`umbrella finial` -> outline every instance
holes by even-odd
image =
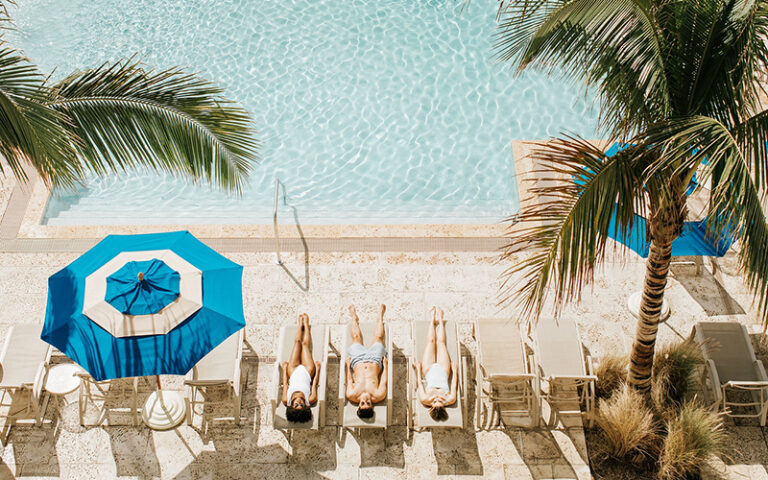
[[[138,280],[141,282],[143,282],[145,278],[145,277],[143,272],[139,272],[138,275]]]

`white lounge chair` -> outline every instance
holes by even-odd
[[[79,393],[79,416],[81,425],[86,426],[86,417],[89,405],[93,405],[98,412],[97,420],[92,425],[101,425],[106,419],[110,425],[118,425],[109,417],[112,412],[131,416],[131,425],[138,425],[139,414],[138,395],[138,383],[139,377],[121,378],[101,381],[97,381],[86,372],[77,373],[81,381]]]
[[[484,319],[474,321],[473,334],[477,344],[476,369],[476,396],[475,429],[485,429],[504,423],[506,418],[522,418],[527,426],[539,426],[539,379],[535,369],[535,355],[527,355],[525,343],[518,326],[513,320],[497,319]],[[480,421],[484,412],[484,421]]]
[[[37,425],[41,425],[48,397],[44,395],[43,388],[51,354],[51,346],[40,339],[40,325],[20,325],[11,326],[0,354],[0,404],[5,422],[1,438],[4,445],[12,426],[20,420],[33,420]]]
[[[273,422],[273,427],[278,430],[315,429],[325,426],[327,375],[327,361],[329,353],[330,339],[330,330],[327,326],[311,325],[312,331],[312,350],[313,360],[322,362],[320,371],[315,373],[319,376],[317,388],[317,403],[311,407],[312,415],[312,422],[300,423],[288,421],[285,415],[286,409],[282,402],[282,363],[288,360],[291,354],[298,325],[292,325],[281,328],[279,338],[277,358],[275,366],[273,386],[273,395],[271,399]]]
[[[244,329],[240,329],[211,351],[196,364],[188,373],[184,382],[187,387],[187,423],[192,424],[196,406],[201,405],[204,413],[206,406],[221,405],[232,405],[232,418],[236,424],[240,424],[241,400],[241,393],[243,381],[243,373],[241,369]],[[207,391],[213,389],[220,391],[222,387],[228,391],[224,400],[215,397],[216,393]],[[198,400],[198,394],[203,398]],[[203,413],[205,425],[205,414]]]
[[[749,418],[758,418],[761,426],[765,426],[768,409],[768,379],[762,362],[756,358],[747,330],[743,324],[730,322],[699,322],[694,327],[694,338],[701,345],[706,363],[701,385],[707,386],[713,395],[712,403],[723,409],[726,414],[732,417]],[[733,395],[739,392],[751,394],[751,401],[743,401],[739,399],[728,399],[729,392]],[[740,413],[743,409],[753,407],[756,413]],[[733,407],[738,408],[738,412],[733,412]]]
[[[429,414],[429,408],[424,406],[419,400],[417,391],[418,385],[418,378],[413,366],[416,360],[420,360],[426,346],[427,335],[431,322],[427,321],[420,321],[411,323],[411,334],[414,344],[413,354],[409,359],[408,369],[410,382],[408,388],[408,425],[410,429],[417,430],[432,428],[464,428],[466,424],[465,417],[465,407],[468,403],[466,385],[467,387],[467,371],[466,358],[461,356],[461,350],[455,322],[447,321],[445,325],[446,333],[446,343],[451,361],[456,362],[458,366],[458,371],[454,371],[451,375],[458,375],[457,398],[454,404],[446,407],[448,418],[444,421],[439,422],[432,419]]]
[[[584,403],[587,420],[591,427],[595,393],[595,383],[598,378],[594,375],[591,357],[585,357],[579,331],[573,319],[569,318],[556,319],[548,317],[539,319],[533,331],[534,350],[536,354],[540,377],[546,384],[545,398],[550,407],[550,418],[547,425],[553,425],[559,415],[582,415],[581,406]]]
[[[374,404],[374,417],[368,421],[357,417],[357,405],[348,401],[346,397],[346,367],[347,351],[352,342],[349,324],[345,329],[340,360],[339,373],[339,425],[346,428],[356,429],[365,428],[386,428],[391,422],[393,394],[393,346],[389,328],[385,324],[385,341],[388,365],[387,374],[387,395],[384,401]],[[370,345],[376,327],[376,323],[360,323],[364,343],[366,347]]]

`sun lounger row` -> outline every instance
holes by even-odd
[[[474,365],[475,381],[475,428],[484,429],[500,424],[539,426],[544,404],[549,406],[548,424],[552,425],[567,415],[585,415],[589,422],[594,405],[594,376],[590,358],[584,355],[578,330],[572,319],[542,318],[525,333],[514,321],[494,319],[476,320],[472,326],[477,348]],[[694,338],[702,347],[706,362],[702,382],[712,402],[731,416],[757,418],[763,426],[768,415],[768,377],[761,361],[757,360],[745,326],[730,322],[703,322],[694,327]],[[0,353],[0,405],[7,416],[3,438],[14,423],[25,420],[41,424],[46,406],[46,380],[52,349],[39,339],[39,327],[35,325],[16,325],[10,330]],[[441,418],[432,417],[418,372],[419,352],[427,352],[435,331],[429,321],[411,323],[412,355],[408,358],[407,395],[407,426],[414,430],[445,427],[464,428],[467,420],[465,410],[469,404],[469,357],[462,354],[456,324],[447,320],[442,331],[444,346],[453,366],[445,381],[447,390],[454,390]],[[188,423],[204,408],[216,403],[228,407],[235,422],[240,422],[241,395],[244,373],[241,369],[243,334],[242,329],[206,355],[186,376]],[[281,430],[316,429],[327,425],[326,418],[329,359],[337,356],[331,352],[331,326],[315,325],[309,348],[318,361],[317,380],[312,382],[317,396],[311,404],[309,422],[292,422],[286,415],[283,363],[290,358],[300,327],[296,325],[281,328],[270,400],[274,427]],[[373,402],[373,414],[364,418],[359,415],[359,404],[348,399],[350,375],[346,360],[351,352],[355,333],[349,325],[345,330],[339,361],[338,401],[340,406],[335,424],[349,428],[384,428],[391,424],[393,403],[393,351],[392,337],[385,325],[381,337],[385,345],[380,380],[386,386],[382,395]],[[139,410],[137,399],[138,377],[99,382],[82,373],[79,397],[80,420],[84,424],[87,411],[96,407],[98,424],[116,410],[129,415],[133,424],[138,424]],[[358,335],[370,339],[376,337],[377,324],[360,323]]]

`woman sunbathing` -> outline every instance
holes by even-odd
[[[446,344],[445,322],[443,310],[438,308],[440,319],[438,326],[435,316],[436,309],[432,306],[431,313],[432,319],[428,335],[428,339],[421,362],[415,362],[414,367],[417,374],[417,391],[419,400],[425,407],[429,407],[429,415],[436,421],[444,421],[449,417],[445,407],[455,403],[457,399],[457,363],[451,361]],[[454,374],[449,388],[449,381],[452,371]]]
[[[311,407],[317,400],[317,388],[320,366],[320,362],[314,362],[310,350],[312,342],[308,315],[302,313],[298,319],[300,327],[297,331],[292,352],[289,361],[282,364],[282,376],[283,380],[282,401],[286,408],[286,417],[287,421],[304,423],[312,420]]]

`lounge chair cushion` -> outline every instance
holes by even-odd
[[[42,368],[48,357],[50,345],[40,339],[41,326],[32,324],[19,324],[14,326],[7,343],[8,347],[2,360],[2,377],[0,381],[0,387],[8,388],[34,385],[38,372]]]
[[[240,349],[242,348],[243,334],[243,329],[231,335],[207,354],[193,367],[187,380],[196,384],[207,383],[223,383],[228,381],[232,382],[239,381],[235,376],[239,370],[237,362],[240,357]]]
[[[701,322],[696,324],[700,340],[705,340],[703,347],[706,358],[712,359],[715,364],[720,382],[724,384],[730,381],[762,381],[766,379],[758,377],[754,364],[755,357],[753,348],[745,328],[740,323],[726,322]]]
[[[523,343],[518,324],[511,320],[505,319],[482,319],[475,322],[475,335],[478,345],[478,356],[487,377],[524,374],[528,373],[526,362],[525,347]]]
[[[542,377],[546,378],[550,376],[557,377],[577,377],[586,375],[585,363],[579,333],[575,323],[572,319],[566,318],[558,319],[542,317],[538,321],[535,326],[536,354]]]

